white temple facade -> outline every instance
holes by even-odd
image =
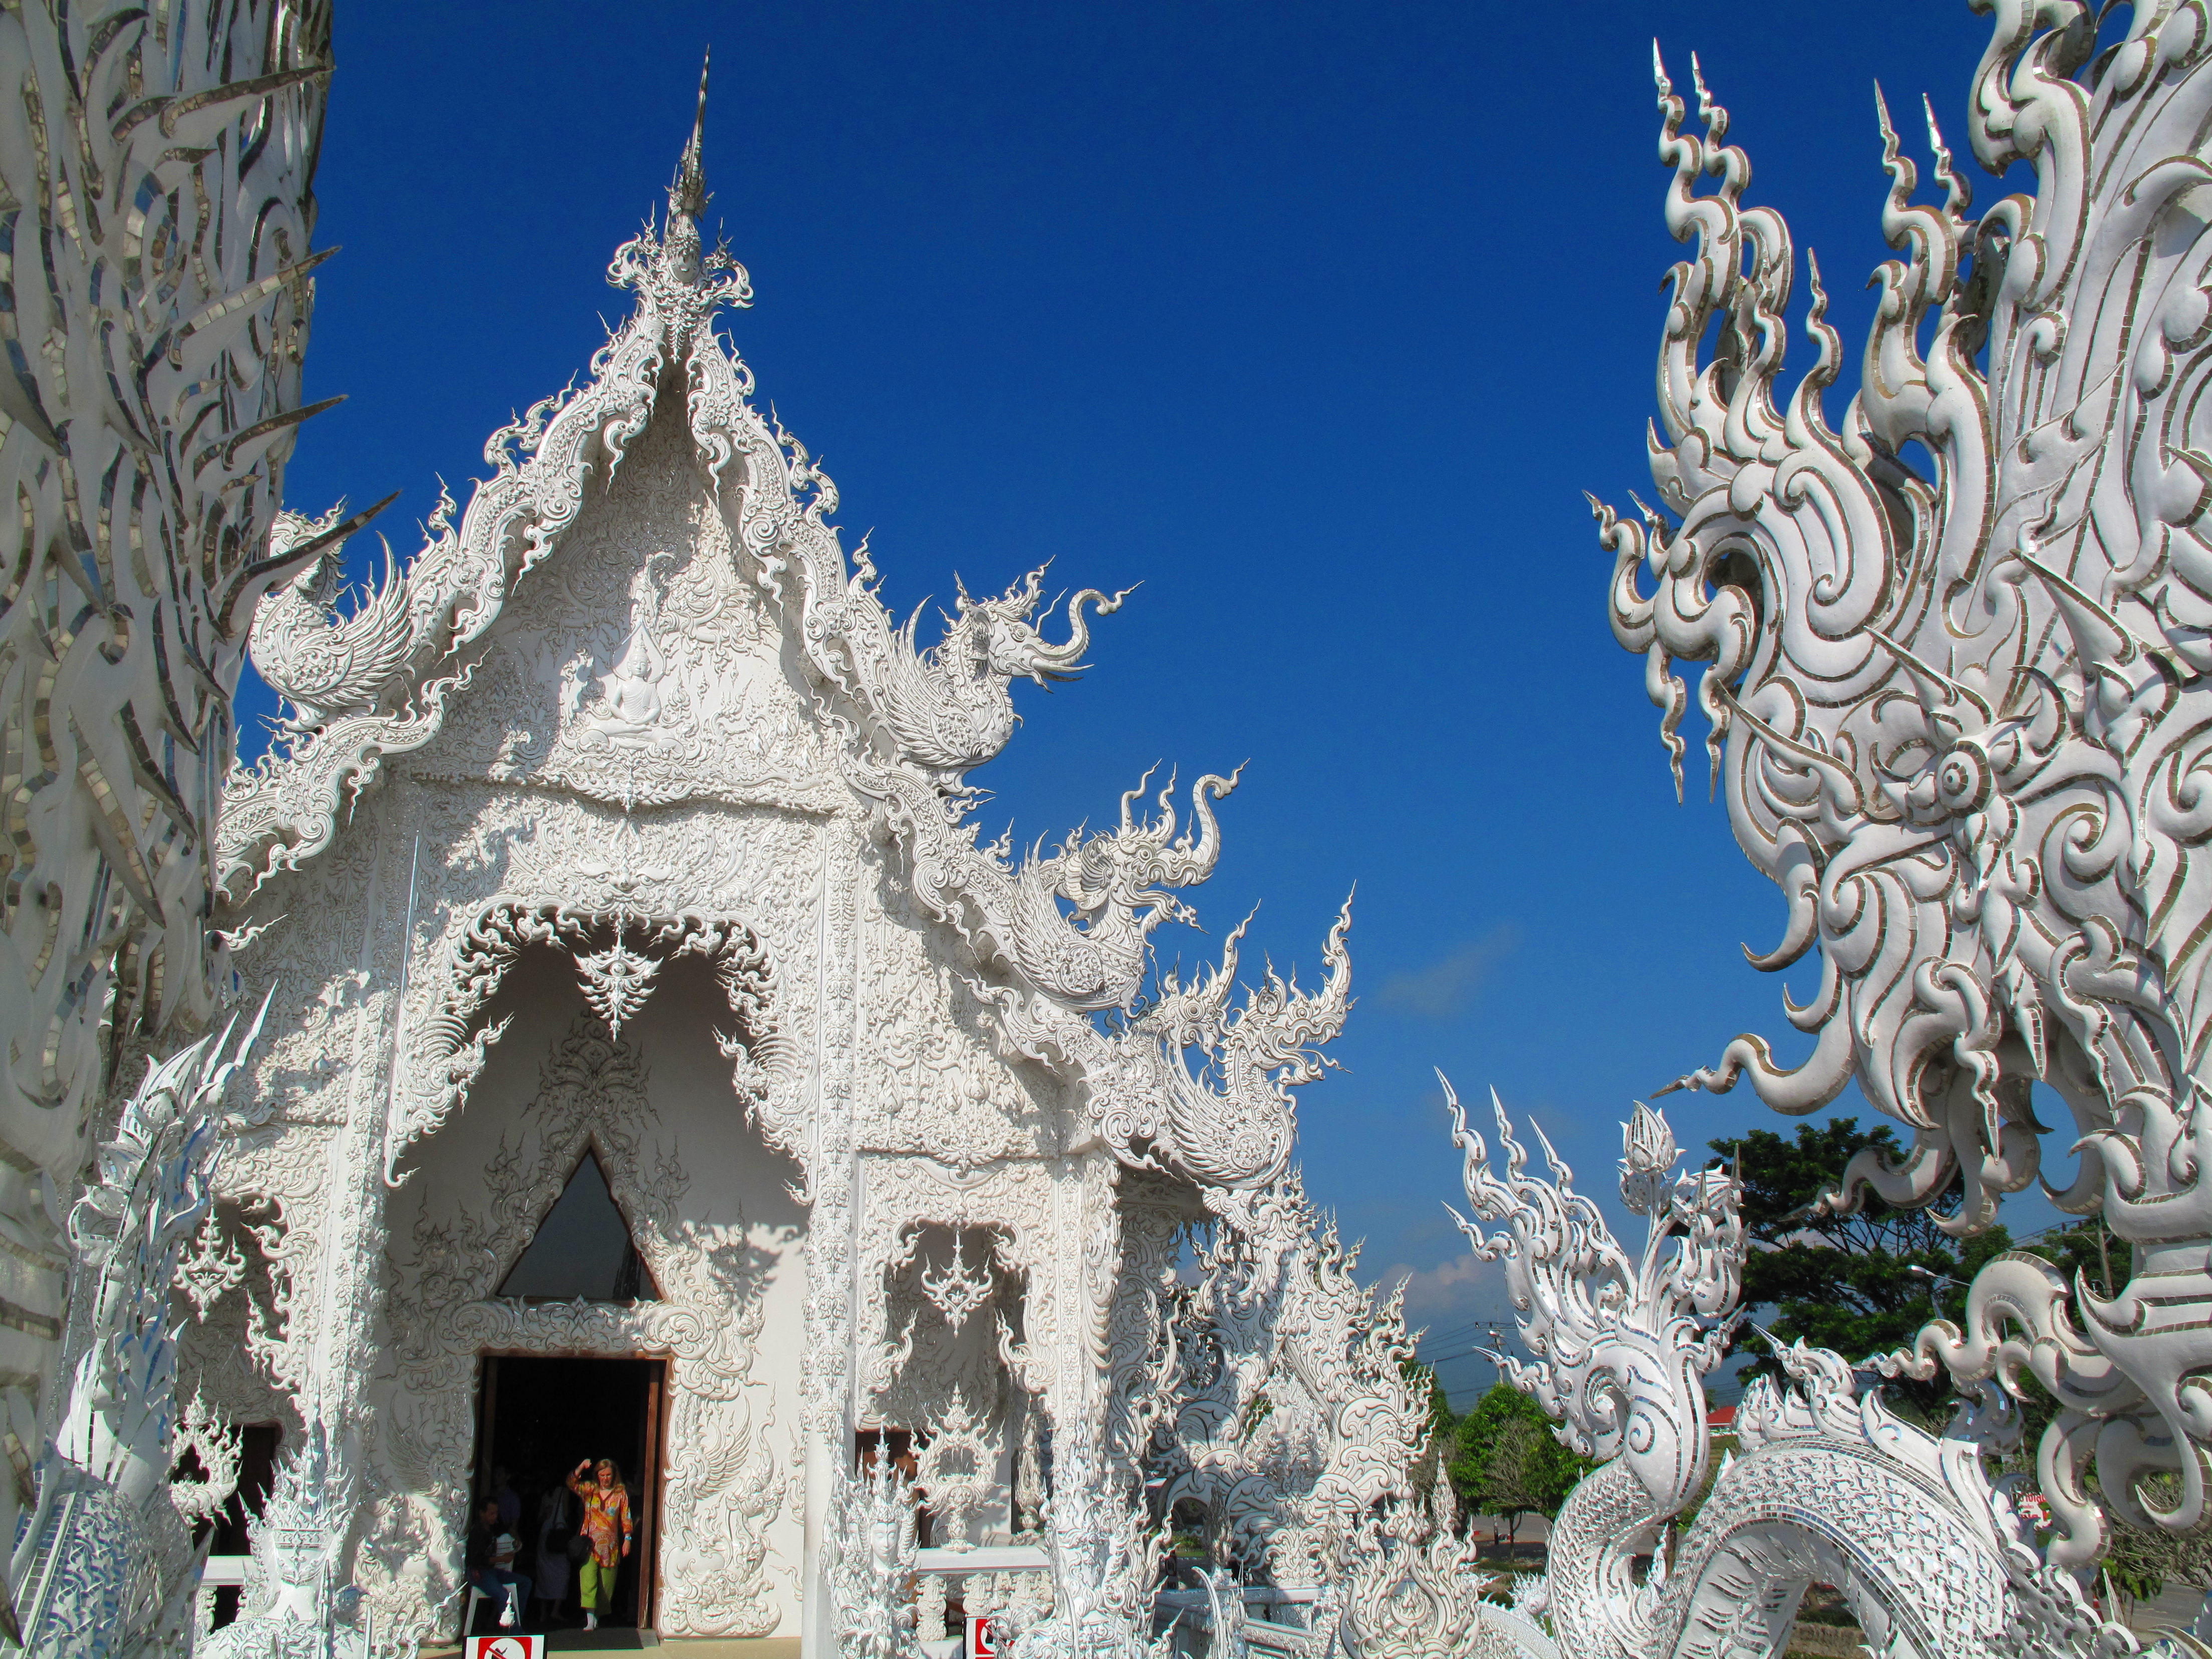
[[[486,449],[496,469],[453,527],[446,502],[421,556],[342,612],[332,548],[263,605],[252,651],[291,717],[275,755],[229,784],[217,848],[226,933],[248,1003],[273,1000],[231,1117],[214,1210],[179,1273],[195,1313],[180,1343],[179,1389],[234,1425],[274,1424],[286,1445],[322,1424],[356,1484],[350,1573],[386,1625],[434,1633],[455,1617],[463,1531],[495,1460],[541,1484],[590,1455],[617,1458],[641,1515],[632,1613],[665,1635],[800,1635],[830,1652],[823,1547],[854,1449],[884,1436],[926,1493],[927,1545],[1026,1570],[991,1593],[1050,1606],[1037,1511],[1048,1431],[1061,1462],[1110,1433],[1117,1315],[1151,1346],[1158,1251],[1178,1226],[1279,1177],[1291,1142],[1285,1086],[1315,1074],[1349,987],[1340,922],[1321,994],[1273,984],[1231,1016],[1229,971],[1133,1009],[1150,932],[1216,856],[1212,803],[1234,780],[1201,779],[1186,811],[1125,797],[1119,829],[1020,862],[976,845],[962,777],[1012,735],[1008,680],[1072,674],[1107,595],[1077,594],[1057,644],[1032,627],[1039,580],[960,609],[930,650],[884,612],[865,548],[848,562],[827,523],[834,487],[749,401],[752,377],[713,331],[715,308],[750,299],[744,270],[698,241],[704,189],[696,130],[663,224],[620,250],[609,276],[638,298],[580,390],[540,404]],[[565,1396],[604,1386],[626,1401],[581,1440]],[[549,1226],[562,1234],[552,1268],[518,1267]],[[275,537],[302,540],[337,521],[284,519]],[[1154,1259],[1130,1270],[1133,1228]]]
[[[2000,1252],[1906,1349],[1867,1357],[1790,1344],[1745,1395],[1717,1462],[1705,1385],[1743,1328],[1744,1188],[1639,1103],[1625,1128],[1615,1226],[1540,1137],[1453,1116],[1474,1255],[1502,1271],[1525,1354],[1499,1364],[1594,1468],[1558,1510],[1541,1573],[1498,1576],[1439,1479],[1415,1343],[1302,1191],[1292,1107],[1349,1008],[1348,908],[1327,935],[1322,983],[1237,982],[1241,927],[1191,982],[1155,967],[1148,941],[1214,866],[1226,775],[1127,792],[1109,828],[1048,848],[981,843],[971,775],[1013,735],[1012,682],[1072,677],[1115,596],[1085,589],[1041,626],[1042,575],[957,606],[933,645],[884,609],[869,551],[840,544],[830,479],[771,418],[715,319],[751,297],[744,270],[701,241],[704,99],[661,217],[608,270],[635,303],[579,383],[494,435],[465,510],[442,497],[421,550],[349,601],[337,557],[374,514],[280,512],[307,329],[329,0],[96,3],[1,19],[1,283],[0,465],[21,509],[0,525],[0,1510],[11,1532],[0,1641],[40,1659],[415,1659],[465,1621],[464,1528],[487,1494],[534,1498],[588,1458],[620,1466],[635,1517],[609,1620],[678,1637],[766,1638],[817,1659],[950,1659],[957,1606],[1011,1659],[1774,1659],[1813,1583],[1830,1584],[1886,1659],[2204,1659],[2212,1613],[2154,1641],[2112,1617],[2116,1541],[2212,1534],[2212,857],[2211,15],[2202,0],[1999,4],[1966,129],[1980,162],[2039,175],[1980,214],[1929,108],[1928,191],[1883,107],[1887,264],[1858,392],[1831,422],[1843,346],[1808,257],[1809,367],[1782,393],[1796,253],[1693,61],[1695,108],[1655,61],[1668,223],[1692,247],[1671,274],[1650,461],[1660,507],[1598,513],[1616,638],[1640,654],[1680,787],[1690,662],[1736,842],[1789,902],[1768,969],[1821,958],[1802,1065],[1746,1034],[1677,1084],[1812,1112],[1850,1083],[1911,1133],[1899,1158],[1862,1152],[1802,1215],[1846,1214],[1871,1192],[1970,1236],[2029,1186],[2105,1230],[2127,1280],[2098,1289],[2033,1249]],[[287,710],[271,754],[234,769],[230,701],[246,650]],[[1892,1412],[1878,1377],[1948,1378],[1958,1411],[1940,1430]],[[2038,1088],[2074,1117],[2073,1172],[2045,1170]]]

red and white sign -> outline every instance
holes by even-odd
[[[490,1636],[471,1637],[467,1644],[465,1659],[545,1659],[545,1637],[536,1634],[500,1634]]]
[[[992,1644],[988,1627],[992,1615],[969,1615],[966,1621],[967,1659],[998,1659],[1000,1650]]]

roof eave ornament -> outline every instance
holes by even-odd
[[[694,124],[667,193],[668,212],[665,227],[657,231],[649,217],[640,235],[618,248],[607,272],[611,285],[634,289],[669,333],[675,356],[684,356],[714,312],[723,305],[750,306],[752,295],[748,274],[720,238],[714,251],[705,251],[698,222],[710,200],[703,167],[703,134],[711,53],[703,64]]]

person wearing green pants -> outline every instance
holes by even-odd
[[[629,1555],[632,1547],[633,1518],[626,1489],[612,1459],[599,1459],[592,1480],[584,1479],[593,1468],[588,1457],[578,1464],[566,1484],[583,1502],[584,1514],[579,1534],[589,1540],[591,1552],[579,1568],[579,1589],[587,1631],[598,1628],[599,1615],[610,1607],[621,1560]]]

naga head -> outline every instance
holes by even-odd
[[[1649,1223],[1643,1250],[1632,1257],[1614,1237],[1595,1203],[1571,1190],[1571,1172],[1538,1130],[1553,1179],[1527,1174],[1527,1156],[1493,1092],[1498,1129],[1508,1158],[1503,1180],[1491,1170],[1484,1139],[1468,1127],[1455,1091],[1440,1073],[1464,1160],[1464,1188],[1477,1218],[1506,1224],[1495,1237],[1454,1213],[1480,1260],[1504,1261],[1510,1296],[1532,1364],[1502,1357],[1504,1372],[1559,1424],[1559,1437],[1582,1456],[1623,1462],[1652,1501],[1655,1519],[1674,1513],[1701,1487],[1708,1462],[1703,1379],[1721,1360],[1736,1324],[1745,1237],[1739,1213],[1741,1188],[1726,1170],[1678,1171],[1679,1152],[1662,1115],[1639,1103],[1624,1135],[1620,1194],[1626,1206]]]
[[[956,609],[944,636],[931,653],[939,665],[968,681],[1029,679],[1041,687],[1073,678],[1086,666],[1081,660],[1090,641],[1084,607],[1087,603],[1101,616],[1117,611],[1130,589],[1109,597],[1093,588],[1078,592],[1068,603],[1069,638],[1057,646],[1049,642],[1030,620],[1043,600],[1042,583],[1048,562],[997,597],[973,598],[956,576]]]

